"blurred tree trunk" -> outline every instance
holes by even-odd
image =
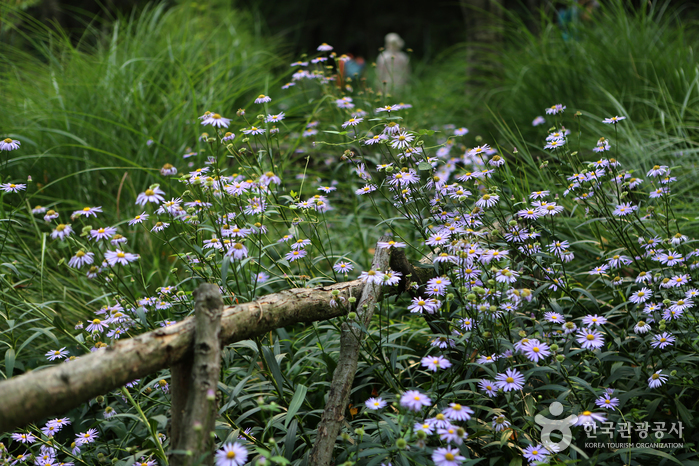
[[[469,87],[493,72],[493,61],[491,57],[502,45],[503,0],[460,0],[460,5],[464,16],[466,27],[468,68],[467,68]]]
[[[56,24],[62,27],[64,26],[63,21],[63,14],[59,0],[44,0],[40,7],[41,15],[41,19],[43,23],[48,24]]]

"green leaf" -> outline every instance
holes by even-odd
[[[30,343],[39,336],[43,335],[47,336],[52,339],[52,340],[57,346],[61,346],[57,338],[48,329],[40,328],[31,328],[36,332],[26,340],[25,340],[17,351],[17,353],[21,353],[22,350]]]
[[[628,448],[624,449],[620,449],[615,452],[620,458],[628,457],[627,453],[631,453],[635,458],[642,454],[648,454],[658,456],[672,461],[680,465],[684,464],[674,457],[668,454],[661,451],[649,448],[637,449],[639,448]]]
[[[420,162],[418,166],[418,170],[423,171],[427,171],[432,170],[433,167],[432,166],[430,163],[423,161],[421,162]]]
[[[298,424],[297,420],[294,419],[291,424],[285,437],[284,443],[285,457],[290,460],[293,458],[294,449],[296,440]],[[293,405],[293,399],[292,402]],[[288,416],[287,419],[288,422]]]
[[[7,379],[11,378],[14,369],[15,361],[15,352],[13,348],[9,348],[5,353],[5,359],[6,377]]]
[[[434,130],[422,129],[421,129],[418,134],[422,135],[426,135],[431,136],[436,132]]]
[[[308,388],[302,384],[297,384],[296,391],[289,405],[286,417],[285,424],[285,428],[289,428],[289,425],[300,408],[305,398]]]
[[[141,305],[140,307],[136,309],[136,313],[142,325],[146,328],[148,328],[148,324],[145,312],[145,310]]]
[[[230,256],[225,255],[223,259],[221,267],[221,284],[225,287],[227,283],[227,277],[229,269],[230,263]]]
[[[654,400],[650,402],[646,409],[648,414],[647,418],[652,418],[659,405],[663,398],[659,397]]]
[[[263,347],[263,356],[269,368],[276,383],[277,388],[281,391],[283,391],[283,377],[279,366],[276,359],[273,354],[269,347]],[[276,395],[283,399],[285,393],[281,392]]]
[[[692,421],[693,417],[689,410],[685,406],[680,400],[679,398],[675,398],[675,403],[679,414],[682,419],[690,428],[694,425]]]

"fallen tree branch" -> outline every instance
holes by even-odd
[[[218,286],[214,284],[203,283],[195,291],[195,337],[193,353],[188,354],[183,360],[191,359],[192,363],[183,365],[191,371],[178,379],[182,385],[172,384],[172,391],[181,391],[186,394],[178,398],[186,400],[184,407],[172,405],[173,413],[179,410],[178,423],[173,421],[171,443],[170,466],[213,465],[214,440],[213,435],[217,413],[216,392],[219,377],[221,352],[220,337],[223,302]],[[172,370],[181,364],[172,365]]]
[[[110,346],[67,363],[57,365],[47,369],[29,372],[0,383],[0,433],[19,427],[52,415],[60,415],[97,396],[123,386],[133,380],[173,365],[183,359],[193,346],[195,321],[192,316],[182,322],[146,333],[130,339],[119,341]],[[288,290],[266,296],[256,301],[225,308],[221,321],[221,345],[253,338],[272,330],[294,324],[325,320],[345,314],[348,308],[340,306],[333,308],[328,305],[336,289],[342,297],[358,296],[364,288],[363,281],[355,280],[325,287],[309,289],[303,288]]]
[[[343,422],[345,413],[358,364],[362,335],[352,329],[349,324],[343,322],[341,334],[341,345],[338,363],[334,373],[323,415],[317,429],[316,441],[309,457],[309,465],[314,466],[326,466],[330,464],[335,443]],[[357,319],[362,327],[366,327],[371,320],[376,302],[380,299],[381,291],[381,285],[369,285],[364,287],[361,298],[357,307]],[[371,270],[380,271],[386,271],[389,266],[389,250],[377,248]],[[384,236],[378,241],[389,241],[391,236]]]

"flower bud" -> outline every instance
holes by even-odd
[[[565,360],[565,356],[561,354],[560,354],[556,356],[556,360],[560,363],[561,363]]]
[[[401,438],[399,438],[396,442],[396,447],[400,449],[405,449],[407,446],[407,442],[405,439]]]
[[[424,431],[420,430],[419,429],[416,433],[416,437],[421,440],[422,440],[426,439],[427,435]]]
[[[348,300],[349,303],[352,304],[356,302],[356,297],[349,297]]]
[[[673,377],[677,375],[677,371],[675,370],[674,370],[670,372],[670,375]]]
[[[559,348],[560,347],[556,344],[552,344],[550,347],[551,350],[553,351],[557,351]]]
[[[352,312],[348,313],[348,319],[352,320],[356,320],[357,318],[357,313],[355,312]]]

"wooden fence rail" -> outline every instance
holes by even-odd
[[[212,464],[212,446],[205,436],[194,434],[193,426],[211,424],[205,431],[212,431],[217,406],[208,401],[217,381],[221,346],[259,336],[272,330],[294,324],[325,320],[342,315],[352,309],[348,297],[358,298],[358,321],[364,326],[368,325],[375,305],[382,292],[382,286],[365,284],[361,279],[324,287],[287,290],[266,296],[255,301],[226,308],[221,312],[222,302],[216,286],[204,284],[196,292],[196,314],[180,323],[117,342],[106,348],[67,363],[27,373],[0,383],[0,434],[49,416],[60,415],[95,397],[124,386],[128,382],[168,367],[172,370],[173,394],[172,425],[175,432],[171,440],[170,464],[174,466],[189,466],[197,458],[205,464]],[[332,461],[334,445],[342,424],[357,366],[362,335],[343,323],[339,360],[330,388],[327,403],[317,430],[316,442],[308,457],[310,466],[328,466]],[[424,284],[434,271],[427,269],[413,268],[401,250],[388,251],[377,248],[372,267],[373,271],[390,268],[403,274],[400,284],[390,292],[401,293],[409,290],[409,282]],[[334,292],[346,300],[342,306],[330,307]],[[379,241],[388,241],[390,237],[384,236]]]
[[[107,348],[81,357],[76,360],[41,370],[29,372],[0,383],[0,434],[49,416],[60,415],[97,396],[122,387],[129,382],[173,365],[182,360],[185,355],[192,350],[195,326],[194,317],[189,317],[182,322],[115,343]],[[255,301],[225,308],[221,320],[220,344],[224,345],[256,337],[272,330],[294,324],[325,320],[345,314],[348,308],[340,306],[333,308],[328,305],[336,289],[344,297],[359,297],[365,284],[358,279],[325,287],[310,289],[304,288],[288,290],[266,296]]]

